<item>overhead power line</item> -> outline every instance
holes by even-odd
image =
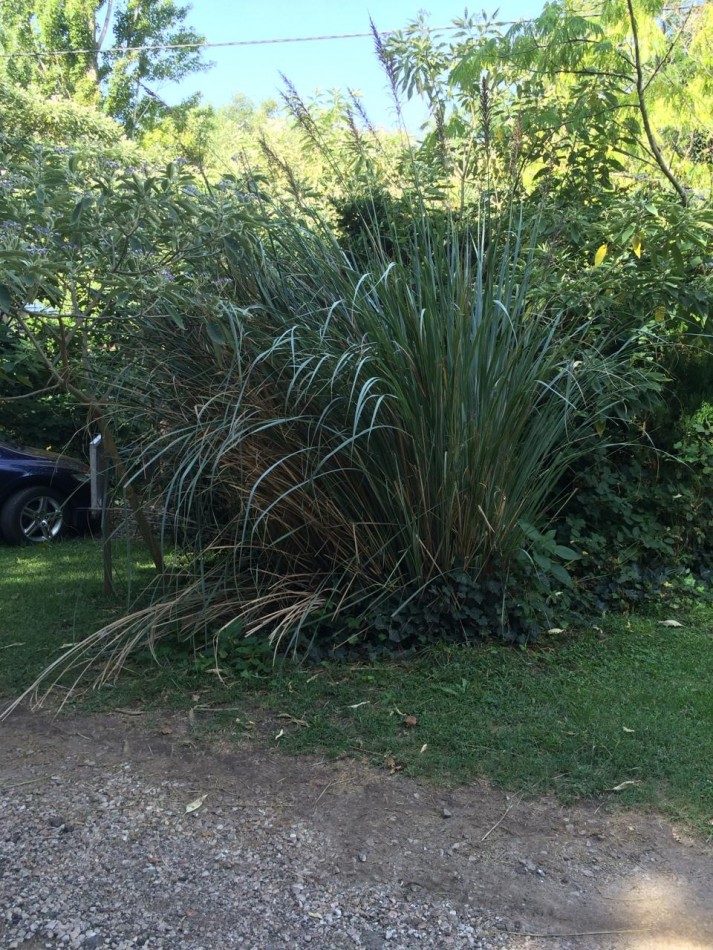
[[[38,57],[76,55],[124,55],[134,52],[145,52],[186,49],[203,49],[254,46],[367,38],[373,38],[374,34],[370,32],[365,32],[321,35],[212,42],[201,42],[155,45],[142,45],[123,47],[115,47],[104,50],[90,49],[74,49],[31,51],[22,51],[10,53],[0,53],[0,58]],[[487,26],[496,27],[511,26],[535,21],[533,17],[514,20],[488,22]],[[443,26],[426,27],[428,32],[460,31],[460,26],[450,24]],[[389,36],[403,32],[403,28],[396,30],[376,31],[380,37]]]
[[[116,47],[104,50],[88,49],[54,50],[7,53],[0,54],[1,58],[57,56],[89,54],[102,55],[126,54],[134,52],[188,49],[196,49],[252,46],[350,39],[372,37],[370,32],[261,39],[216,42],[201,42],[174,44]],[[458,28],[450,24],[449,26],[428,28],[430,31],[454,30]],[[379,31],[379,36],[388,36],[401,31],[390,30],[388,31]]]
[[[373,31],[364,32],[288,37],[211,42],[205,41],[186,43],[141,45],[103,49],[89,48],[33,51],[0,52],[0,59],[56,57],[75,55],[127,55],[133,52],[151,52],[187,49],[207,49],[257,46],[369,38],[375,36]],[[497,28],[533,23],[538,19],[532,16],[517,19],[494,21],[482,21],[482,25]],[[440,26],[424,26],[425,30],[430,33],[461,31],[463,26],[449,24]],[[404,28],[390,30],[378,30],[374,32],[380,37],[385,37],[404,32]],[[661,13],[684,12],[687,8],[683,5],[679,8],[665,8]],[[602,14],[590,12],[581,15],[587,19],[600,19]],[[700,6],[699,0],[691,0],[690,9]]]

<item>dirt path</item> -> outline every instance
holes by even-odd
[[[254,866],[261,869],[260,888],[269,890],[270,868],[279,866],[282,908],[291,915],[281,942],[268,943],[255,923],[255,948],[288,946],[300,912],[308,924],[323,929],[303,941],[321,947],[461,946],[593,950],[711,950],[713,946],[713,850],[658,817],[608,812],[601,802],[566,808],[552,801],[525,802],[481,783],[446,792],[429,784],[371,770],[356,762],[285,757],[272,750],[192,742],[179,718],[120,715],[59,718],[20,713],[0,725],[0,921],[5,921],[5,947],[20,927],[29,902],[42,892],[43,879],[65,882],[68,918],[87,917],[81,881],[73,888],[65,842],[82,840],[68,849],[83,853],[78,875],[93,861],[123,863],[110,849],[111,823],[92,837],[109,809],[145,840],[143,881],[136,882],[129,852],[123,862],[134,888],[149,887],[150,867],[163,863],[170,884],[169,837],[176,832],[200,869],[203,848],[213,865],[228,862],[233,888],[246,888],[252,865],[234,856],[246,853],[254,827]],[[224,916],[223,932],[199,905],[183,918],[180,940],[147,933],[145,943],[102,943],[87,928],[67,939],[35,910],[35,930],[19,946],[119,946],[214,947],[249,946]],[[319,903],[326,893],[339,895],[341,916],[355,901],[353,936]],[[459,922],[428,943],[428,931],[427,905]],[[400,906],[427,922],[399,930]],[[364,930],[370,893],[375,905],[393,908],[374,914],[373,929]],[[118,848],[133,846],[131,831],[116,837]],[[44,857],[39,861],[33,841],[42,832]],[[185,805],[206,796],[193,815],[185,815]],[[470,933],[464,922],[477,916],[482,928]],[[292,845],[299,849],[299,858],[283,857]],[[26,902],[13,909],[20,891]]]

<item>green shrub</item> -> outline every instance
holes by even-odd
[[[705,402],[700,409],[677,424],[679,438],[667,453],[641,441],[613,448],[601,447],[582,465],[570,484],[574,493],[558,522],[558,537],[582,553],[575,572],[583,597],[589,597],[595,609],[626,608],[664,598],[678,597],[683,592],[704,593],[713,567],[713,408]]]
[[[595,422],[626,412],[627,400],[642,389],[657,389],[658,375],[647,363],[632,359],[634,343],[606,355],[589,341],[587,324],[565,330],[555,314],[533,311],[527,304],[527,263],[514,232],[484,248],[482,234],[457,219],[414,208],[410,234],[385,245],[365,222],[359,267],[318,220],[298,221],[281,209],[263,204],[263,220],[229,241],[221,281],[230,281],[232,300],[181,321],[148,320],[143,353],[151,372],[154,440],[145,447],[139,465],[157,471],[165,507],[195,536],[194,557],[178,590],[162,597],[134,628],[127,622],[123,643],[156,635],[177,621],[188,634],[219,637],[222,627],[239,619],[247,633],[267,632],[285,647],[326,649],[346,641],[407,647],[438,638],[470,640],[489,633],[522,640],[552,621],[549,612],[570,580],[565,565],[577,557],[547,530],[548,513],[564,472],[597,440]]]

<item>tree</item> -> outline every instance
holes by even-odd
[[[538,174],[548,176],[561,188],[591,189],[611,186],[612,178],[662,177],[685,205],[692,189],[710,188],[710,178],[703,167],[695,168],[696,152],[681,148],[683,135],[707,139],[712,122],[713,16],[710,3],[664,4],[662,0],[603,0],[594,11],[579,0],[555,0],[537,18],[516,24],[503,34],[493,23],[457,20],[460,30],[453,45],[431,36],[421,20],[389,41],[385,48],[400,89],[408,95],[422,94],[430,105],[434,130],[425,145],[444,158],[448,170],[490,179],[496,170],[514,176],[526,190]]]
[[[117,119],[130,137],[138,136],[170,111],[153,86],[178,81],[190,73],[207,68],[196,45],[204,39],[185,24],[190,8],[170,0],[40,0],[0,0],[0,48],[5,55],[2,68],[10,82],[24,86],[35,86],[43,95],[73,98],[82,103],[100,105],[105,113]],[[145,47],[174,46],[164,50]]]

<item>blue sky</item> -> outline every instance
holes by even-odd
[[[393,116],[385,79],[376,62],[371,38],[364,38],[206,50],[205,57],[216,64],[209,72],[187,78],[178,88],[167,86],[156,90],[171,103],[197,91],[202,93],[205,101],[217,106],[229,102],[234,94],[241,93],[257,102],[279,96],[281,71],[294,83],[303,97],[308,98],[317,90],[325,91],[335,88],[350,88],[361,92],[368,112],[376,124],[387,125]],[[420,10],[426,10],[430,24],[437,26],[449,24],[455,16],[463,16],[464,6],[455,0],[341,0],[233,0],[195,0],[187,21],[210,42],[362,32],[368,32],[370,15],[380,30],[399,29],[414,19]],[[497,12],[497,18],[507,20],[537,15],[543,5],[539,0],[509,0],[506,7],[485,7],[488,16]]]

